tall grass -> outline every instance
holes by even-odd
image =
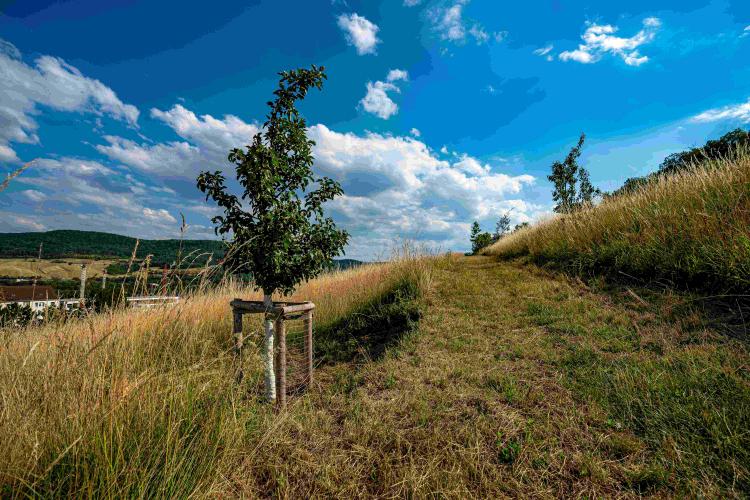
[[[750,153],[742,151],[729,158],[709,161],[677,174],[659,178],[631,194],[610,199],[595,207],[568,215],[555,217],[509,235],[486,249],[483,253],[505,257],[528,255],[536,262],[553,264],[577,273],[622,273],[652,280],[665,280],[673,284],[717,292],[747,292],[750,288]]]
[[[35,329],[0,332],[0,496],[72,496],[121,497],[184,496],[208,491],[243,454],[250,453],[272,430],[273,409],[260,401],[261,360],[258,349],[248,348],[243,361],[248,376],[242,385],[235,385],[229,302],[234,297],[259,298],[258,294],[230,283],[216,290],[199,293],[174,308],[147,310],[117,310],[74,323],[48,325]],[[340,320],[359,305],[382,295],[404,280],[424,286],[427,274],[422,260],[410,258],[387,264],[370,265],[342,272],[328,274],[304,284],[292,298],[316,302],[316,324],[321,328]],[[251,343],[261,338],[261,318],[256,316],[244,330]]]

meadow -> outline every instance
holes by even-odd
[[[274,408],[262,402],[260,387],[261,362],[258,349],[248,348],[242,361],[249,376],[239,387],[233,382],[236,363],[232,356],[230,300],[235,297],[259,298],[252,290],[228,283],[215,290],[197,294],[175,308],[152,310],[115,310],[80,321],[3,332],[0,360],[0,438],[4,448],[0,458],[0,492],[4,496],[182,496],[211,488],[230,464],[274,434]],[[381,311],[380,319],[386,321],[398,315],[398,290],[406,286],[413,291],[425,286],[426,269],[414,258],[387,265],[373,265],[324,275],[301,286],[293,297],[316,302],[316,330],[321,330],[362,307],[367,313]],[[252,346],[261,336],[260,317],[246,324],[246,333]],[[325,333],[318,333],[320,345],[337,346],[336,342],[326,340]]]

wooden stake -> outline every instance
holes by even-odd
[[[312,311],[306,311],[303,322],[305,331],[305,340],[304,344],[306,361],[306,367],[307,373],[306,382],[309,388],[312,384],[313,380],[313,315]]]
[[[276,326],[278,349],[277,386],[277,400],[280,407],[283,408],[286,406],[286,391],[287,393],[286,374],[287,365],[286,358],[286,330],[283,316],[279,316],[276,321]]]
[[[238,382],[242,381],[244,374],[242,368],[241,358],[243,343],[243,337],[242,332],[243,322],[242,313],[238,312],[233,312],[233,325],[234,347],[234,353],[237,364],[237,372],[236,377]]]

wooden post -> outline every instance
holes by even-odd
[[[283,314],[276,319],[276,327],[278,350],[277,375],[277,400],[279,407],[284,408],[286,405],[286,370],[287,366],[286,359],[286,332]]]
[[[305,313],[303,323],[304,324],[305,336],[304,346],[305,350],[307,378],[306,382],[309,388],[312,384],[313,380],[313,314],[311,310]]]
[[[244,374],[242,368],[242,356],[241,358],[243,343],[243,337],[242,332],[243,322],[242,313],[234,310],[233,317],[233,325],[234,347],[234,353],[237,366],[237,370],[236,377],[238,383],[242,381]]]

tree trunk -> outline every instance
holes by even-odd
[[[264,357],[265,368],[264,372],[265,388],[265,394],[268,401],[273,403],[276,399],[276,392],[274,366],[274,319],[270,313],[266,313],[265,318]],[[269,311],[272,307],[273,303],[270,294],[266,294],[264,290],[264,305]]]

